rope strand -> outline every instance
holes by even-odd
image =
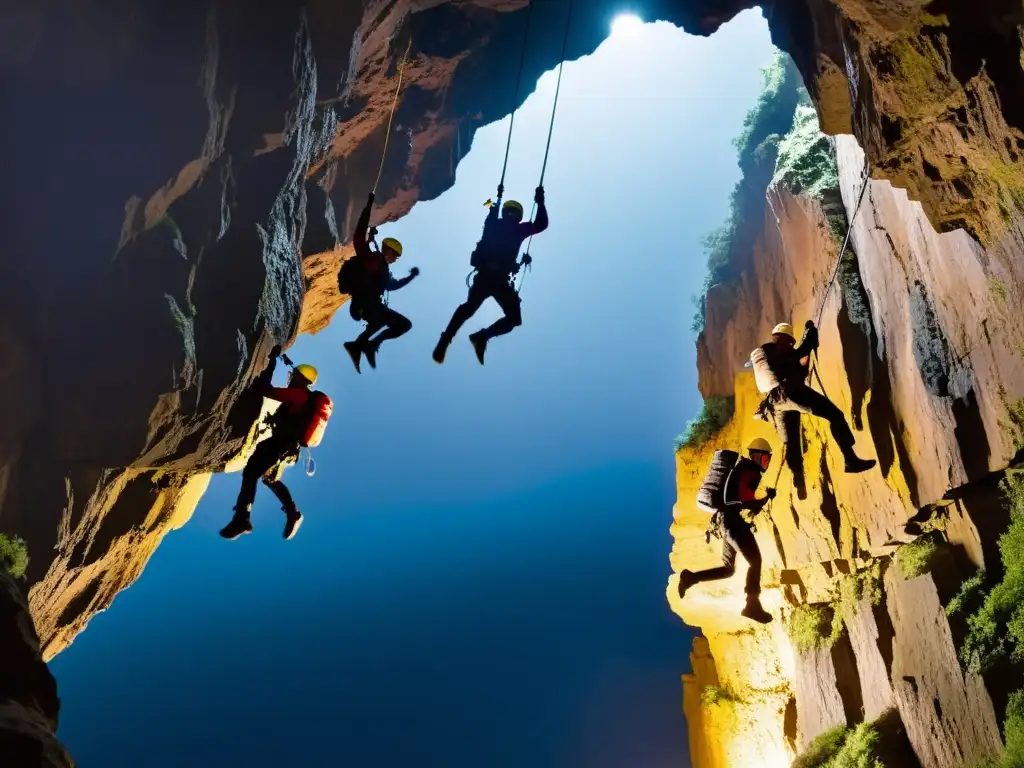
[[[532,17],[533,4],[532,0],[528,4],[526,22],[516,83],[515,94],[510,117],[510,123],[502,172],[498,188],[498,198],[500,199],[503,194],[513,132],[515,114],[519,104],[519,95],[527,48]]]
[[[376,193],[381,180],[387,155],[392,125],[404,77],[404,71],[411,48],[411,38],[410,38],[399,72],[398,82],[391,108],[386,132],[383,152],[377,178],[373,188],[374,195]]]

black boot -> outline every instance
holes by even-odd
[[[845,459],[845,472],[852,474],[861,473],[871,469],[878,463],[872,459],[861,459],[851,452]]]
[[[303,517],[300,511],[294,508],[290,509],[285,508],[286,520],[285,526],[283,532],[283,539],[288,540],[293,538],[301,525],[303,521]]]
[[[745,606],[740,615],[762,624],[766,624],[772,622],[772,617],[762,606],[760,602],[759,595],[748,594]]]
[[[434,361],[439,365],[444,363],[447,350],[450,345],[452,339],[445,334],[442,333],[432,355]]]
[[[363,350],[361,345],[355,341],[353,341],[344,343],[344,348],[351,359],[357,373],[361,373],[360,366],[360,361]]]
[[[483,331],[478,331],[478,332],[470,335],[469,339],[472,345],[477,358],[480,364],[483,365],[488,339]]]
[[[253,529],[249,517],[249,506],[244,507],[236,507],[234,515],[229,523],[219,532],[222,537],[229,540],[234,540],[245,534],[250,533]]]
[[[688,589],[698,582],[693,580],[694,573],[688,570],[684,570],[679,573],[678,588],[679,598],[682,599]]]
[[[380,343],[371,341],[366,343],[363,349],[363,353],[365,356],[368,363],[372,369],[376,369],[376,356],[379,349]]]

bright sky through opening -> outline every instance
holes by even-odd
[[[637,33],[643,26],[644,22],[638,15],[631,13],[620,13],[613,19],[611,27],[611,34],[616,35],[623,36]]]

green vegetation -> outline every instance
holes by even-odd
[[[675,439],[675,449],[676,453],[685,448],[697,448],[703,446],[729,422],[735,411],[735,397],[711,396],[705,400],[701,410],[695,419],[689,422],[685,430]]]
[[[693,298],[697,308],[692,327],[695,332],[703,331],[707,291],[712,285],[734,283],[742,272],[744,259],[750,254],[760,224],[763,220],[765,190],[773,176],[780,143],[793,126],[795,112],[803,90],[799,73],[787,55],[778,50],[772,63],[763,70],[764,85],[757,102],[746,115],[741,133],[734,140],[742,176],[730,195],[729,212],[724,222],[701,241],[707,257],[708,273],[701,292]]]
[[[1024,398],[1020,398],[1010,403],[1006,398],[1005,392],[1001,392],[1006,409],[1006,419],[998,421],[1001,428],[1012,440],[1016,450],[1024,449]]]
[[[17,578],[24,578],[29,562],[26,542],[20,537],[10,537],[4,534],[0,534],[0,566],[4,567],[8,573]]]
[[[1000,308],[1005,310],[1007,298],[1006,284],[1001,278],[993,277],[989,281],[990,290]]]
[[[986,592],[984,587],[985,577],[979,574],[974,577],[980,583],[965,582],[956,598],[947,607],[948,612],[977,608],[966,617],[968,632],[960,651],[961,660],[972,672],[986,671],[1000,661],[1009,658],[1019,661],[1024,659],[1022,641],[1024,637],[1024,478],[1018,473],[1008,473],[1000,485],[1010,505],[1010,525],[998,541],[1003,569],[1003,579]]]
[[[988,591],[987,576],[986,571],[979,569],[975,574],[962,583],[957,593],[944,608],[947,616],[961,615],[965,617],[977,611],[983,604]]]
[[[792,768],[887,768],[881,756],[882,744],[882,735],[876,722],[862,722],[852,729],[842,726],[838,726],[822,734],[811,743],[806,751],[793,762]]]
[[[787,626],[791,641],[798,652],[804,653],[831,648],[841,637],[843,629],[843,622],[836,609],[830,604],[815,605],[811,604],[802,604],[793,611]]]
[[[940,544],[941,538],[936,534],[926,534],[899,548],[896,554],[896,561],[904,578],[909,579],[914,578],[930,571],[934,566],[937,558],[941,552]]]
[[[779,142],[776,167],[772,183],[787,187],[795,193],[807,195],[820,200],[829,192],[837,189],[839,184],[837,164],[832,139],[821,132],[815,109],[808,104],[801,103],[796,107],[793,129]],[[809,101],[805,89],[801,89],[801,101]]]
[[[706,707],[710,707],[725,703],[735,703],[739,701],[738,697],[728,688],[715,685],[710,685],[703,688],[701,692],[701,696],[702,704]]]

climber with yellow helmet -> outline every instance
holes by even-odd
[[[767,488],[765,498],[756,498],[756,492],[764,473],[770,465],[772,454],[770,444],[762,438],[755,438],[748,447],[749,459],[729,450],[717,450],[707,476],[698,494],[697,502],[699,507],[712,514],[708,534],[723,539],[722,566],[697,572],[683,570],[679,575],[678,590],[681,600],[689,588],[699,583],[730,578],[735,572],[736,553],[740,552],[749,564],[745,584],[746,603],[740,614],[760,623],[768,623],[773,619],[760,604],[762,556],[751,524],[744,519],[741,513],[746,509],[756,516],[775,495],[775,489]]]
[[[476,272],[466,301],[456,309],[433,352],[433,359],[439,364],[443,364],[448,347],[464,323],[469,320],[488,298],[494,298],[505,315],[488,328],[473,333],[469,337],[479,363],[483,364],[488,340],[506,334],[522,323],[520,299],[512,281],[520,268],[530,262],[527,254],[520,263],[518,259],[520,247],[528,238],[545,230],[549,223],[543,187],[537,187],[534,199],[537,205],[537,215],[535,221],[523,222],[524,210],[521,203],[510,199],[500,206],[502,216],[498,217],[498,204],[491,205],[485,221],[483,233],[471,257],[471,264]],[[498,203],[503,189],[499,185]]]
[[[354,320],[366,322],[366,328],[356,339],[343,345],[358,373],[363,354],[371,367],[376,369],[376,356],[382,342],[402,336],[412,329],[411,321],[388,306],[384,299],[385,292],[399,290],[419,275],[419,269],[413,266],[408,276],[395,280],[389,268],[402,256],[403,247],[397,239],[389,237],[382,240],[380,250],[373,249],[369,221],[375,197],[371,191],[366,205],[357,221],[353,235],[354,256],[343,263],[338,279],[340,293],[350,295],[350,315]]]
[[[785,448],[786,463],[793,474],[793,483],[801,500],[807,498],[801,446],[800,415],[806,414],[825,419],[829,422],[833,439],[844,455],[846,473],[860,473],[875,467],[876,461],[859,458],[854,451],[855,439],[853,432],[841,410],[827,398],[807,385],[806,380],[809,372],[810,356],[819,346],[818,331],[812,321],[807,321],[800,345],[796,344],[794,327],[788,323],[780,323],[772,330],[772,341],[760,346],[750,354],[758,389],[766,396],[759,413],[765,418],[773,421]]]
[[[255,384],[254,394],[282,403],[269,419],[271,435],[259,443],[243,469],[241,488],[237,498],[232,519],[220,532],[221,537],[232,540],[253,530],[250,518],[251,507],[255,499],[257,484],[261,478],[282,504],[286,519],[283,536],[286,541],[294,536],[302,522],[303,516],[296,506],[290,492],[281,480],[284,470],[297,461],[302,447],[312,447],[319,444],[333,409],[333,404],[328,396],[312,389],[318,377],[317,369],[307,363],[295,366],[286,387],[280,388],[272,386],[272,378],[282,349],[276,345],[271,352],[270,362]]]

